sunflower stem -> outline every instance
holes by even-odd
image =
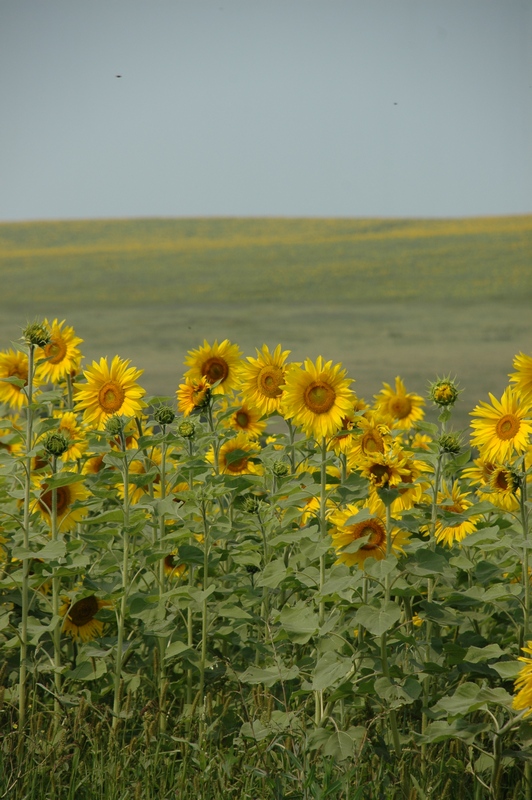
[[[204,691],[205,669],[207,653],[207,631],[208,627],[207,610],[208,571],[209,557],[209,527],[207,517],[205,500],[203,499],[201,505],[204,533],[204,553],[203,576],[202,626],[201,641],[200,669],[199,692],[199,701],[201,709],[201,715],[203,718],[204,710]],[[200,742],[203,737],[203,727],[201,719],[200,721],[199,736]]]
[[[523,549],[522,570],[522,578],[524,594],[524,612],[523,637],[525,644],[528,640],[530,635],[530,625],[529,621],[530,613],[530,582],[529,567],[528,544],[528,524],[527,491],[525,458],[523,461],[523,476],[520,489],[520,502],[521,520],[524,543]]]
[[[61,668],[62,664],[61,657],[61,626],[57,620],[52,632],[54,656],[54,685],[55,689],[54,702],[55,724],[59,723],[61,709],[59,698],[61,691]],[[59,619],[59,605],[60,583],[56,568],[54,567],[52,577],[52,606],[53,618]],[[57,511],[57,489],[54,485],[52,489],[51,528],[51,536],[52,542],[56,542],[58,538]],[[57,468],[57,458],[55,454],[52,458],[52,477],[56,476]]]
[[[167,676],[166,669],[165,656],[168,640],[168,636],[162,636],[157,639],[160,653],[159,664],[159,728],[161,732],[165,732],[167,723],[166,708]],[[166,432],[166,426],[162,424],[163,438],[161,445],[160,492],[161,501],[166,498],[166,455],[167,451]],[[165,580],[164,557],[159,560],[159,604],[161,607],[161,620],[165,615],[165,611],[163,597],[165,586]],[[159,549],[162,550],[165,531],[165,515],[163,511],[159,516]]]
[[[389,713],[390,725],[395,752],[397,757],[400,757],[402,751],[395,709],[390,709]],[[385,630],[381,637],[381,658],[383,674],[389,681],[390,675],[388,657],[387,633]],[[392,537],[391,508],[390,503],[386,503],[386,556],[388,557],[392,551]],[[388,572],[385,577],[385,605],[387,608],[391,595],[391,580],[390,575]]]
[[[67,379],[67,404],[68,402],[67,411],[73,411],[73,393],[72,378],[70,372],[68,372],[66,377]]]
[[[323,436],[321,446],[321,464],[320,497],[320,525],[321,543],[325,542],[327,535],[326,504],[326,483],[327,475],[326,471],[327,449],[327,441]],[[320,594],[319,609],[319,625],[323,625],[325,618],[325,602],[321,595],[325,581],[325,554],[321,554],[319,561],[319,590]]]
[[[291,473],[294,474],[295,472],[295,429],[292,425],[290,420],[286,420],[289,432],[289,457],[291,468]]]
[[[263,591],[261,609],[261,617],[264,622],[264,641],[267,642],[268,638],[268,632],[269,614],[270,610],[269,605],[269,588],[263,585]],[[265,528],[259,512],[257,514],[262,536],[263,545],[264,570],[269,562],[269,551]]]
[[[24,491],[23,534],[24,549],[27,554],[30,547],[30,517],[32,460],[29,454],[32,450],[33,436],[33,411],[32,407],[33,395],[34,360],[34,345],[29,343],[28,356],[28,380],[26,389],[27,399],[25,476]],[[26,693],[27,671],[28,631],[29,597],[29,581],[30,559],[27,555],[22,560],[22,580],[20,649],[19,684],[19,698],[18,721],[20,734],[24,730],[26,719]]]
[[[124,483],[124,489],[123,512],[124,516],[123,533],[123,557],[121,574],[122,582],[122,594],[118,614],[117,624],[118,630],[115,671],[113,711],[113,718],[112,727],[116,728],[119,722],[120,704],[121,673],[122,669],[126,611],[127,607],[127,596],[129,572],[129,469],[124,432],[120,432],[120,438],[122,449],[124,454],[122,474]]]

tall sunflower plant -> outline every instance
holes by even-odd
[[[460,750],[472,781],[501,787],[501,740],[505,735],[517,753],[525,749],[520,726],[530,696],[529,675],[530,625],[529,500],[532,419],[528,356],[517,356],[511,388],[473,409],[471,449],[447,426],[461,390],[449,377],[432,382],[427,397],[440,415],[439,426],[424,420],[426,401],[397,377],[368,403],[358,396],[342,365],[321,358],[290,364],[288,351],[265,345],[247,358],[228,340],[203,345],[187,354],[185,375],[174,397],[147,398],[139,382],[142,372],[118,356],[81,367],[80,340],[64,321],[53,320],[30,330],[26,351],[0,353],[0,397],[6,412],[0,426],[1,578],[4,611],[0,643],[8,667],[7,706],[18,711],[19,730],[27,730],[29,709],[89,685],[95,699],[107,706],[113,727],[132,725],[147,703],[156,710],[158,733],[195,734],[203,745],[211,735],[212,697],[220,697],[218,722],[226,737],[242,736],[259,719],[264,739],[274,741],[276,728],[265,719],[260,697],[268,696],[279,713],[299,715],[308,747],[343,760],[347,739],[370,775],[372,751],[356,743],[380,740],[391,765],[403,764],[395,780],[407,781],[406,752],[429,775],[437,748],[451,744]],[[235,732],[233,704],[245,703],[247,721]],[[511,766],[517,782],[529,780],[517,754]],[[49,705],[56,726],[61,726],[61,701]],[[51,460],[49,449],[61,435],[64,449]],[[512,681],[519,675],[515,700]]]

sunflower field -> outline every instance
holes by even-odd
[[[0,798],[19,800],[321,799],[532,798],[532,681],[531,580],[528,485],[532,482],[532,356],[517,354],[502,398],[491,395],[471,410],[471,434],[453,431],[453,411],[461,389],[452,377],[434,377],[425,398],[408,391],[399,376],[368,402],[358,396],[341,365],[321,357],[291,363],[289,351],[264,345],[247,357],[230,341],[204,343],[188,353],[183,380],[171,397],[146,397],[140,371],[118,356],[82,366],[81,340],[63,320],[28,324],[18,345],[0,352]],[[424,420],[427,407],[436,411],[437,424]]]

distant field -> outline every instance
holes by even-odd
[[[319,355],[342,361],[356,380],[357,391],[368,396],[400,372],[412,388],[424,392],[428,378],[451,370],[467,388],[459,422],[467,424],[467,408],[490,390],[501,391],[514,353],[521,349],[532,353],[532,216],[459,220],[241,219],[169,219],[82,221],[0,224],[1,349],[17,338],[26,319],[39,316],[67,318],[85,340],[87,358],[118,353],[145,369],[144,383],[150,393],[173,393],[178,383],[186,350],[204,340],[231,338],[249,354],[264,341],[292,348],[294,358]]]

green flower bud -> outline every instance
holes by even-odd
[[[164,426],[171,424],[174,420],[176,415],[172,408],[168,406],[160,406],[155,410],[154,415],[155,419],[159,425]]]
[[[440,448],[441,452],[453,455],[458,455],[462,448],[462,441],[460,435],[455,433],[447,433],[441,435],[437,441]]]
[[[27,344],[36,346],[43,347],[50,343],[51,339],[50,329],[42,323],[34,322],[27,325],[23,332],[23,339]]]
[[[259,505],[260,501],[255,497],[251,495],[245,497],[243,504],[243,510],[249,513],[256,513],[259,509]]]
[[[105,426],[106,432],[112,437],[119,436],[123,432],[125,425],[123,419],[119,416],[115,415],[107,419]]]
[[[69,449],[69,441],[63,433],[55,431],[47,434],[44,440],[43,445],[46,453],[50,456],[60,457],[62,455]]]
[[[185,420],[180,423],[178,430],[179,434],[185,438],[190,439],[194,437],[195,433],[195,427],[194,423],[190,421]]]
[[[454,405],[460,392],[457,384],[449,378],[442,378],[444,379],[439,379],[435,382],[430,384],[429,393],[429,397],[435,405],[444,408],[450,407]]]
[[[274,462],[272,466],[272,470],[273,474],[277,477],[285,477],[289,472],[289,467],[287,463],[281,460],[279,460]]]

